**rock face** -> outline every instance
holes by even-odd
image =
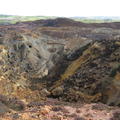
[[[31,37],[27,36],[21,35],[21,39],[19,40],[13,40],[8,42],[9,48],[8,55],[11,63],[15,64],[19,64],[20,68],[21,66],[22,71],[30,73],[30,78],[34,77],[41,78],[47,75],[48,75],[49,71],[54,67],[57,62],[62,56],[64,48],[64,40],[61,44],[62,41],[55,39],[50,38],[46,36],[44,36],[36,38]]]
[[[16,97],[21,100],[27,102],[44,100],[48,97],[58,98],[65,101],[74,102],[85,102],[89,103],[94,102],[101,102],[109,105],[113,105],[120,106],[120,36],[119,23],[95,24],[85,24],[77,22],[67,19],[56,19],[54,20],[45,20],[32,22],[18,23],[14,25],[0,26],[0,94],[11,97]]]
[[[120,77],[119,79],[120,69],[120,50],[119,41],[114,40],[110,41],[102,40],[103,41],[98,41],[91,43],[87,49],[83,52],[83,54],[71,63],[66,70],[61,76],[59,80],[57,81],[52,89],[54,90],[54,87],[59,86],[63,86],[63,92],[64,90],[63,98],[65,98],[65,100],[73,101],[77,101],[82,100],[88,102],[92,102],[101,101],[110,105],[120,105],[119,101],[120,99],[120,88],[119,83]]]

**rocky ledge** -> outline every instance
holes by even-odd
[[[27,22],[19,23],[12,25],[0,26],[0,96],[0,103],[2,107],[0,108],[1,116],[3,120],[15,119],[22,120],[26,119],[33,120],[31,119],[54,120],[65,120],[85,120],[98,120],[99,116],[103,120],[119,120],[120,118],[120,73],[120,29],[119,23],[86,24],[63,18],[52,20],[43,20],[31,22]],[[59,101],[59,106],[50,102],[56,100]],[[47,109],[45,113],[40,109]],[[31,107],[30,103],[38,104],[38,106],[33,104]],[[51,99],[49,104],[48,99]],[[63,112],[64,110],[68,112]],[[40,116],[38,118],[35,116]]]

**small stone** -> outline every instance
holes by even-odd
[[[6,106],[1,102],[0,103],[0,114],[3,114],[10,111],[8,107]]]
[[[40,113],[44,115],[47,115],[50,111],[51,108],[48,106],[46,106],[40,110]]]
[[[55,96],[59,96],[63,94],[63,88],[62,87],[58,87],[56,88],[52,91],[52,95]]]
[[[13,119],[15,119],[15,120],[19,118],[19,117],[18,113],[14,113],[13,115]]]
[[[50,95],[50,92],[45,88],[40,92],[45,96],[46,96]]]

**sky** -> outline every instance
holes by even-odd
[[[18,15],[29,16],[57,16],[66,17],[83,16],[120,16],[120,0],[0,0],[0,14]]]

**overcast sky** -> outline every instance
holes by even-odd
[[[120,0],[0,0],[0,14],[4,14],[21,15],[35,15],[52,16],[63,16],[67,17],[76,16],[120,16]]]

